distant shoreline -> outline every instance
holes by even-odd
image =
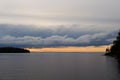
[[[0,53],[30,53],[30,51],[26,49],[22,48],[10,47],[0,47]]]

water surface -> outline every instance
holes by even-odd
[[[103,56],[103,53],[32,53],[28,54],[12,53],[1,53],[0,56],[0,80],[120,80],[120,75],[119,71],[118,64],[114,59],[109,57]]]

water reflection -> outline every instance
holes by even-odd
[[[119,75],[120,73],[120,59],[114,59],[114,60],[117,65]]]
[[[120,62],[118,62],[118,60],[112,57],[106,57],[106,61],[108,72],[108,76],[109,74],[110,79],[115,80],[119,80],[120,78]]]

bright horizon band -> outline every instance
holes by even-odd
[[[58,47],[44,48],[26,48],[32,52],[105,52],[106,48],[110,46],[108,45],[102,45],[104,46],[99,46],[97,47],[93,46],[79,47],[73,47],[75,46],[71,47]]]

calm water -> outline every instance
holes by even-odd
[[[104,54],[102,53],[40,53],[22,54],[17,54],[15,53],[11,54],[5,53],[1,53],[0,56],[0,80],[120,80],[120,75],[118,66],[117,62],[113,59],[109,57],[101,56]]]

